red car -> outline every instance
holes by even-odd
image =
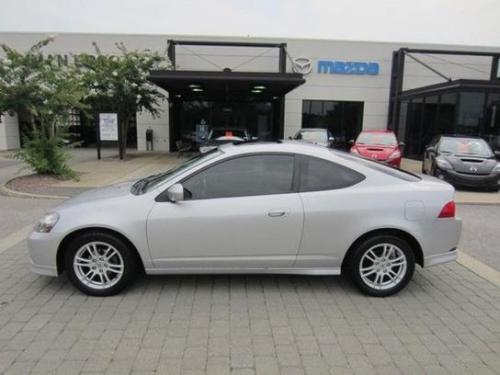
[[[399,168],[400,166],[402,153],[401,152],[401,147],[405,144],[401,143],[398,143],[397,139],[393,131],[389,130],[366,130],[361,132],[355,142],[351,141],[353,145],[350,150],[351,153],[382,162]]]

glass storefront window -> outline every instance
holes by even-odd
[[[486,115],[484,125],[482,131],[482,136],[490,145],[494,151],[500,151],[500,93],[491,93],[491,91],[488,95],[486,109]]]
[[[457,100],[457,93],[447,93],[441,95],[440,101],[439,114],[439,120],[437,126],[438,134],[453,134],[454,132],[455,113]]]
[[[439,97],[435,95],[433,96],[429,96],[425,98],[424,110],[423,117],[423,121],[422,142],[424,147],[431,141],[433,137],[439,133],[438,129],[439,119]]]
[[[463,135],[478,135],[479,131],[479,126],[483,121],[485,98],[485,92],[461,92],[460,95],[456,128],[456,133]]]
[[[260,140],[269,140],[273,138],[273,126],[274,106],[272,102],[230,102],[230,103],[215,101],[184,101],[181,103],[180,120],[180,137],[183,141],[190,142],[197,144],[213,129],[237,129],[247,131],[251,136],[256,137]]]
[[[408,157],[412,158],[416,158],[420,157],[423,147],[425,146],[422,141],[422,130],[423,108],[424,104],[422,98],[417,98],[410,101],[408,105],[407,116],[407,125],[405,142],[406,146],[405,149],[405,153]]]
[[[361,130],[362,126],[364,103],[352,101],[331,101],[309,100],[304,100],[302,110],[302,128],[324,128],[329,130],[335,139],[336,147],[348,148],[348,141],[355,138]]]

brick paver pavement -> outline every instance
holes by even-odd
[[[120,374],[135,373],[184,374],[336,374],[349,373],[370,374],[467,373],[484,374],[500,372],[500,289],[455,263],[416,272],[414,280],[405,291],[391,298],[379,299],[364,297],[340,277],[266,276],[177,276],[143,277],[123,294],[108,298],[90,298],[76,291],[64,277],[57,279],[36,276],[29,271],[25,244],[22,243],[0,254],[0,373],[10,374],[45,373],[101,373]]]

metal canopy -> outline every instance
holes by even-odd
[[[486,89],[491,90],[500,90],[500,81],[482,80],[460,79],[452,81],[440,83],[403,91],[399,95],[399,100],[406,100],[415,97],[436,94],[446,91],[461,90],[482,90]]]
[[[182,100],[193,100],[197,99],[208,100],[237,100],[264,101],[278,99],[295,88],[306,82],[301,73],[277,73],[217,71],[179,71],[157,70],[150,72],[149,80]]]

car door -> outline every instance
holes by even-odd
[[[366,196],[366,191],[360,194],[355,185],[364,180],[365,176],[349,168],[326,159],[322,159],[303,155],[299,157],[298,168],[298,186],[304,209],[304,229],[298,256],[295,266],[299,268],[325,268],[340,267],[344,254],[358,234],[360,215],[367,214],[356,208],[361,196]]]
[[[155,267],[162,268],[206,269],[269,268],[291,267],[295,261],[302,232],[303,218],[303,209],[298,193],[293,191],[295,155],[285,154],[255,154],[234,157],[216,163],[182,180],[185,193],[185,200],[175,203],[167,202],[156,202],[148,218],[147,231],[150,251]]]

